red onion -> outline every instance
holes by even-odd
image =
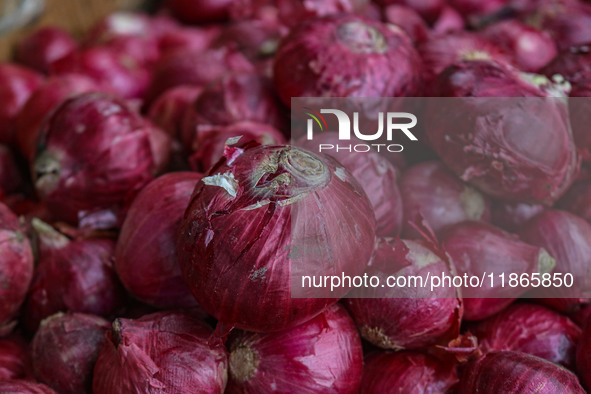
[[[426,82],[430,82],[449,66],[465,60],[489,60],[498,62],[504,64],[511,64],[512,60],[510,56],[502,49],[494,43],[478,34],[470,32],[459,32],[443,35],[434,35],[420,45],[418,49],[423,61],[424,78]]]
[[[363,188],[371,203],[376,219],[377,228],[375,233],[379,236],[396,236],[400,234],[403,222],[403,204],[401,194],[397,184],[398,174],[396,168],[383,156],[375,152],[359,153],[353,153],[345,151],[335,152],[330,151],[330,155],[337,159],[357,180]],[[318,153],[320,144],[338,144],[338,132],[326,132],[316,136],[313,141],[302,139],[299,144],[304,148]]]
[[[148,133],[152,155],[155,167],[153,174],[155,175],[159,175],[167,172],[171,160],[172,148],[172,137],[148,120],[145,120],[145,126]]]
[[[465,27],[464,21],[461,15],[454,9],[452,7],[446,6],[442,10],[437,20],[433,23],[432,30],[433,33],[442,35],[450,33],[455,32],[463,31]]]
[[[462,374],[458,390],[458,394],[469,394],[477,392],[514,394],[529,393],[550,394],[561,393],[584,394],[585,392],[574,374],[563,367],[540,358],[519,352],[505,351],[499,351],[486,354],[481,358],[469,363]]]
[[[378,2],[384,6],[388,6],[394,4],[403,5],[412,9],[419,13],[427,22],[432,23],[437,19],[446,3],[446,0],[379,0]]]
[[[533,293],[538,297],[543,298],[540,301],[560,310],[566,312],[579,306],[580,303],[591,299],[591,278],[589,274],[591,267],[591,245],[588,240],[591,239],[591,224],[580,218],[565,211],[553,210],[546,210],[536,216],[525,224],[519,232],[520,237],[527,242],[545,248],[556,261],[556,266],[552,274],[572,275],[574,283],[572,287],[561,286],[545,288],[540,288],[538,292]],[[554,301],[550,298],[559,298]]]
[[[178,139],[180,135],[181,121],[183,115],[187,109],[195,100],[202,90],[202,88],[188,85],[182,85],[170,89],[166,91],[155,100],[150,106],[148,111],[148,115],[153,122],[172,137]]]
[[[499,227],[506,231],[515,233],[522,225],[545,209],[543,205],[538,204],[514,203],[499,201],[494,201],[492,205],[492,217],[491,221],[494,225]]]
[[[307,21],[296,27],[282,42],[275,58],[274,69],[274,81],[279,95],[285,104],[289,106],[293,97],[383,97],[412,96],[417,93],[420,87],[420,60],[407,35],[399,28],[351,15],[331,17]]]
[[[10,394],[57,394],[54,390],[43,384],[30,381],[26,380],[6,380],[4,381],[0,381],[0,392]]]
[[[250,60],[255,61],[268,58],[274,55],[277,49],[279,41],[286,32],[286,28],[279,23],[274,17],[269,19],[260,19],[237,21],[226,27],[224,29],[216,41],[216,46],[234,46]],[[299,2],[300,5],[304,3]]]
[[[27,344],[21,337],[14,335],[9,337],[0,339],[0,381],[24,378],[25,376],[25,367],[27,359]]]
[[[195,300],[184,282],[177,262],[176,243],[178,227],[196,184],[202,178],[199,173],[177,172],[164,175],[154,180],[143,189],[134,200],[129,210],[120,232],[115,257],[115,268],[123,284],[132,295],[146,303],[164,308],[182,307],[195,305]]]
[[[198,27],[193,27],[195,26],[178,28],[167,32],[161,35],[158,40],[159,48],[161,55],[165,56],[176,51],[182,50],[190,52],[202,52],[209,48],[218,37],[221,29],[219,26],[213,25],[214,26]]]
[[[577,216],[591,223],[591,180],[588,180],[576,183],[572,186],[558,203],[557,206],[576,215]]]
[[[121,100],[113,96],[100,93],[86,93],[66,100],[50,117],[41,135],[41,146],[32,169],[35,179],[36,190],[48,206],[56,218],[72,223],[76,223],[93,212],[113,209],[117,210],[140,189],[151,180],[156,163],[151,147],[151,131],[145,120],[132,110]]]
[[[507,285],[511,273],[524,274],[551,272],[554,265],[553,259],[545,250],[521,241],[515,236],[491,225],[479,222],[467,221],[448,227],[442,232],[441,241],[445,250],[450,256],[460,275],[466,274],[481,277],[486,273],[486,277],[481,287],[464,287],[463,291],[465,311],[464,318],[468,320],[480,320],[490,316],[502,310],[515,299],[526,292],[526,287],[511,287]],[[507,284],[503,287],[497,275],[504,273]],[[487,280],[489,274],[495,274],[493,285]]]
[[[482,31],[482,35],[498,45],[508,53],[513,55],[516,66],[524,71],[533,72],[538,71],[550,62],[557,54],[556,44],[548,34],[533,28],[516,20],[505,20],[490,25]]]
[[[73,37],[65,31],[57,27],[48,26],[36,30],[21,40],[17,47],[15,56],[18,62],[31,68],[39,72],[47,74],[49,71],[51,63],[67,55],[76,49],[77,44]]]
[[[212,333],[211,328],[201,321],[184,313],[176,312],[162,312],[142,317],[136,320],[116,319],[104,345],[94,369],[93,390],[94,394],[136,392],[141,393],[154,392],[186,394],[198,392],[209,393],[222,393],[227,383],[227,356],[222,344],[218,342],[209,343],[208,339]]]
[[[0,108],[0,143],[10,145],[14,143],[16,129],[15,125],[15,121],[21,110],[30,96],[42,83],[42,76],[39,74],[23,67],[3,62],[0,66],[0,100],[3,104]]]
[[[424,41],[428,38],[429,32],[429,28],[426,23],[416,11],[409,7],[401,5],[391,5],[383,9],[384,17],[386,22],[399,26],[412,40],[416,44]]]
[[[198,23],[220,22],[228,19],[231,6],[233,2],[232,0],[167,0],[166,5],[178,19],[184,22],[193,24]]]
[[[239,141],[243,143],[247,141],[254,141],[262,145],[274,145],[283,144],[286,142],[283,134],[271,126],[252,122],[240,122],[227,126],[213,126],[201,127],[199,132],[196,136],[196,140],[190,145],[198,147],[197,151],[190,157],[190,161],[193,168],[202,171],[209,171],[223,156],[227,141],[231,138],[236,138],[240,137]]]
[[[0,144],[0,197],[17,191],[23,184],[23,178],[15,160],[15,157],[9,148]]]
[[[239,331],[232,333],[227,345],[229,353],[229,381],[226,393],[289,392],[323,392],[356,393],[360,384],[363,367],[363,356],[360,338],[353,323],[345,310],[337,304],[330,307],[322,314],[293,328],[275,333],[261,334]]]
[[[42,319],[61,311],[66,311],[95,314],[101,316],[108,316],[121,304],[123,293],[112,264],[115,245],[114,241],[107,239],[88,239],[72,240],[38,219],[33,219],[32,223],[39,241],[38,262],[25,306],[24,321],[30,332],[34,332]]]
[[[72,75],[54,76],[50,78],[32,94],[26,103],[17,119],[17,125],[16,142],[22,154],[31,162],[33,162],[37,146],[39,134],[43,126],[43,122],[47,116],[60,104],[67,98],[81,93],[98,90],[97,85],[90,78],[80,75]]]
[[[102,46],[88,48],[73,52],[51,64],[51,73],[60,75],[67,74],[81,74],[90,78],[103,90],[118,94],[125,98],[142,98],[150,81],[150,73],[131,55],[117,49]]]
[[[415,238],[419,235],[411,223],[418,223],[424,218],[433,232],[438,232],[447,225],[458,223],[465,220],[490,221],[490,202],[488,198],[473,188],[463,183],[439,161],[430,161],[417,164],[404,171],[400,182],[400,188],[404,209],[404,236]]]
[[[587,390],[591,390],[591,376],[590,372],[591,364],[591,350],[590,352],[591,344],[591,324],[589,319],[583,327],[583,331],[579,342],[577,348],[576,359],[577,369],[580,378],[583,384]]]
[[[194,85],[199,87],[203,87],[216,80],[226,74],[232,72],[248,72],[253,70],[252,64],[239,52],[223,48],[219,49],[204,51],[194,51],[179,50],[172,52],[161,58],[154,68],[152,80],[147,96],[148,103],[152,101],[165,91],[171,88],[181,85]]]
[[[0,337],[10,328],[12,319],[14,318],[26,296],[33,274],[33,256],[30,244],[25,235],[25,230],[19,220],[4,204],[0,203],[0,254],[2,257],[0,260],[0,272],[2,272],[2,277],[0,283],[0,298],[2,301],[0,304]]]
[[[440,343],[446,343],[458,335],[463,312],[461,299],[455,289],[440,287],[433,290],[426,288],[378,288],[364,288],[360,293],[354,292],[345,303],[363,337],[371,343],[381,348],[398,350],[405,349],[416,349]],[[453,269],[448,262],[439,257],[433,246],[421,241],[402,241],[398,239],[385,238],[377,240],[374,257],[365,273],[382,278],[381,282],[385,283],[388,276],[406,277],[412,275],[426,278],[429,274],[441,276],[443,271],[449,276]]]
[[[351,14],[362,13],[370,2],[369,0],[325,0],[321,1],[315,0],[278,0],[277,3],[279,18],[286,26],[294,27],[307,20],[322,17],[344,14]]]
[[[552,83],[543,76],[531,74],[523,74],[489,61],[465,61],[446,69],[437,79],[434,90],[436,96],[451,97],[468,97],[468,99],[457,99],[430,105],[427,111],[427,134],[430,144],[449,168],[462,178],[491,196],[501,199],[521,202],[551,204],[557,200],[573,182],[578,169],[578,163],[568,120],[568,110],[564,100],[549,100],[540,98],[560,96],[563,86]],[[487,100],[474,98],[505,97],[505,99]],[[529,99],[525,97],[538,97],[538,99]]]
[[[58,313],[43,320],[31,343],[31,361],[35,378],[61,393],[69,393],[78,394],[91,392],[92,382],[92,372],[100,351],[105,341],[105,335],[110,326],[109,322],[97,316],[81,314],[66,314]]]
[[[408,352],[377,352],[369,354],[365,359],[365,364],[360,393],[365,394],[390,392],[393,388],[401,393],[441,393],[450,392],[459,381],[454,365],[446,364],[431,356],[424,353]]]
[[[289,328],[318,314],[329,304],[336,302],[335,298],[292,298],[292,275],[296,284],[304,276],[316,273],[354,275],[361,274],[370,258],[375,235],[375,219],[368,199],[352,175],[331,158],[321,158],[298,148],[286,146],[257,146],[244,149],[233,145],[225,151],[226,160],[219,162],[207,177],[203,178],[196,188],[180,228],[178,247],[179,259],[184,276],[199,304],[225,326],[260,332],[276,331]],[[328,289],[315,290],[323,297],[341,297],[348,289],[340,288],[333,292]],[[308,296],[315,291],[302,286],[299,291]]]
[[[203,139],[199,135],[204,127],[213,126],[227,126],[240,121],[249,121],[268,124],[280,130],[284,129],[285,118],[270,81],[263,77],[253,74],[234,74],[224,77],[216,83],[211,85],[202,91],[193,104],[185,113],[182,125],[182,139],[186,149],[191,152],[199,150],[199,143]]]
[[[575,364],[575,357],[576,345],[581,334],[581,329],[568,318],[542,306],[527,304],[514,304],[495,315],[471,327],[470,331],[478,337],[481,349],[485,352],[504,350],[518,351],[530,354],[552,362],[561,364],[571,369]]]

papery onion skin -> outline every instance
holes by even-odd
[[[377,227],[376,232],[377,236],[398,236],[402,230],[403,216],[403,203],[400,191],[397,183],[399,176],[397,169],[383,156],[374,152],[360,153],[329,151],[329,155],[337,159],[357,180],[363,188],[371,203],[375,214]],[[332,132],[326,132],[316,136],[313,141],[302,139],[299,145],[313,152],[318,152],[320,144],[339,144],[338,133]]]
[[[360,298],[356,295],[343,301],[351,314],[363,338],[380,348],[397,350],[421,348],[439,343],[445,343],[457,337],[463,313],[461,298],[454,288],[441,287],[432,292],[428,289],[380,289],[362,293],[358,296],[383,298]],[[424,278],[429,272],[433,275],[440,275],[444,272],[450,275],[453,269],[448,262],[441,258],[433,247],[425,242],[383,238],[376,242],[375,252],[366,273],[381,277],[384,284],[388,275],[402,276],[419,275]]]
[[[148,116],[156,125],[169,134],[172,138],[177,139],[180,137],[180,131],[182,116],[187,109],[195,100],[203,89],[199,87],[181,85],[170,89],[166,91],[155,100],[150,106],[148,112]]]
[[[470,332],[477,336],[482,351],[486,352],[503,350],[518,351],[530,354],[564,366],[570,369],[574,368],[577,343],[581,335],[581,329],[567,317],[542,306],[530,304],[514,304],[495,315],[470,327]]]
[[[15,64],[3,63],[0,66],[0,100],[3,104],[0,110],[0,143],[4,144],[11,145],[15,142],[16,127],[15,122],[20,112],[32,93],[42,84],[43,80],[42,75],[24,67]]]
[[[34,219],[33,225],[39,238],[39,258],[24,310],[23,322],[30,332],[35,332],[42,319],[61,311],[68,311],[107,316],[114,312],[122,303],[124,294],[115,272],[112,261],[115,247],[114,241],[110,239],[89,239],[71,240],[43,222]]]
[[[180,312],[169,311],[147,315],[137,320],[123,319],[115,319],[112,330],[107,333],[107,339],[95,366],[93,382],[93,393],[99,394],[149,393],[153,392],[186,394],[198,392],[209,393],[222,393],[227,383],[227,355],[221,343],[208,341],[212,331],[208,325],[194,317]]]
[[[0,199],[4,196],[18,191],[24,184],[24,179],[16,161],[16,157],[8,147],[0,144]]]
[[[519,231],[519,235],[524,241],[545,248],[556,261],[556,266],[552,273],[572,274],[574,286],[569,288],[565,287],[553,287],[542,289],[535,293],[540,299],[539,301],[563,312],[568,312],[579,307],[581,303],[588,301],[591,288],[591,279],[589,275],[591,268],[591,245],[588,240],[591,239],[591,224],[580,218],[568,212],[557,210],[546,210],[527,222]]]
[[[19,379],[15,380],[10,380],[0,381],[0,392],[4,393],[15,394],[57,394],[54,390],[44,384],[35,382],[28,380],[24,380]]]
[[[41,146],[38,150],[35,162],[32,166],[36,189],[41,198],[48,206],[56,218],[74,224],[90,212],[108,209],[118,210],[140,189],[152,179],[152,174],[156,167],[155,158],[151,148],[150,131],[144,119],[125,104],[121,99],[102,93],[85,93],[66,100],[60,105],[48,120],[40,136]]]
[[[199,304],[223,324],[257,332],[276,331],[286,329],[311,318],[337,300],[327,298],[292,298],[291,276],[336,273],[350,275],[362,274],[370,257],[375,235],[375,220],[369,201],[360,186],[348,172],[329,156],[321,158],[298,148],[287,146],[254,146],[243,151],[238,147],[230,147],[226,153],[226,160],[222,161],[197,185],[179,231],[178,253],[183,274]],[[343,288],[333,292],[320,290],[321,297],[339,297],[344,295]],[[323,214],[330,211],[330,217]]]
[[[499,351],[489,353],[477,360],[468,363],[463,372],[458,389],[458,394],[467,394],[477,392],[501,392],[509,394],[532,392],[543,394],[566,393],[585,393],[576,376],[564,367],[525,353],[508,351]]]
[[[517,232],[521,226],[525,224],[529,220],[547,208],[540,204],[529,204],[516,202],[514,203],[495,200],[492,205],[491,223],[499,227],[506,231],[513,233]]]
[[[184,22],[192,24],[201,23],[221,22],[228,19],[233,1],[231,0],[167,0],[166,5],[172,12],[175,17]]]
[[[5,380],[20,379],[25,377],[26,372],[25,367],[27,360],[27,344],[24,339],[17,335],[13,335],[5,338],[0,338],[0,381]]]
[[[276,391],[281,392],[323,392],[356,393],[361,381],[363,366],[363,353],[359,335],[351,319],[342,306],[335,304],[320,315],[291,329],[269,334],[261,334],[238,331],[231,334],[227,344],[229,355],[229,381],[226,393],[256,393]]]
[[[521,73],[490,61],[465,61],[449,67],[437,77],[433,91],[437,97],[456,97],[447,105],[430,105],[427,111],[427,134],[430,145],[438,154],[449,168],[463,179],[491,196],[504,200],[551,205],[562,195],[575,179],[579,166],[579,162],[569,124],[568,109],[562,98],[567,87],[553,83],[541,76]],[[496,97],[495,101],[474,98]]]
[[[228,139],[240,137],[240,142],[254,141],[262,145],[276,145],[286,143],[285,138],[281,132],[268,124],[262,124],[251,122],[239,122],[226,126],[213,126],[201,127],[200,132],[195,136],[197,141],[193,141],[192,146],[198,146],[197,150],[190,158],[190,162],[193,169],[201,171],[209,171],[223,156],[224,150]]]
[[[365,394],[388,392],[394,388],[402,392],[440,393],[449,392],[459,381],[454,364],[444,363],[432,356],[416,352],[404,351],[406,352],[376,352],[368,354],[365,359],[365,363],[360,393]]]
[[[395,24],[405,31],[415,44],[425,41],[429,35],[429,28],[426,23],[417,12],[412,9],[412,8],[401,5],[389,5],[383,9],[384,19],[387,23]]]
[[[591,390],[591,376],[590,372],[591,364],[591,320],[589,318],[583,325],[583,331],[579,342],[577,346],[576,361],[578,373],[583,385],[587,390]]]
[[[51,63],[69,54],[77,48],[77,44],[73,37],[65,31],[57,27],[48,26],[37,30],[22,39],[16,47],[15,56],[18,62],[35,70],[42,73],[47,74],[49,71]]]
[[[369,0],[329,0],[317,1],[303,0],[277,0],[278,15],[281,22],[289,27],[293,27],[299,25],[307,20],[316,18],[342,14],[355,14],[362,13],[370,2]]]
[[[33,276],[33,255],[30,243],[26,236],[26,231],[18,219],[5,204],[0,203],[0,253],[2,257],[0,260],[0,272],[2,272],[2,278],[0,288],[0,330],[0,336],[3,336],[3,326],[10,323],[17,313],[26,295]]]
[[[105,335],[111,326],[108,321],[97,316],[81,314],[65,314],[59,313],[44,319],[31,342],[31,359],[33,371],[35,378],[61,393],[83,394],[91,392],[94,365],[105,341]]]
[[[126,289],[135,297],[146,303],[163,308],[185,307],[194,306],[196,302],[184,281],[177,261],[176,244],[178,227],[196,184],[202,178],[201,174],[188,172],[176,172],[161,176],[147,185],[134,200],[130,207],[118,238],[115,259],[115,270]]]
[[[274,82],[279,96],[286,105],[291,106],[291,97],[396,97],[417,95],[421,87],[420,60],[409,38],[400,28],[352,15],[329,17],[307,21],[295,28],[281,43],[274,61]]]
[[[503,273],[507,277],[512,273],[542,273],[549,272],[553,267],[554,262],[548,253],[542,248],[523,242],[513,235],[486,223],[470,221],[466,221],[448,227],[443,230],[440,238],[443,248],[450,256],[460,276],[464,274],[480,276],[484,273],[497,275]],[[493,287],[485,280],[481,288],[475,288],[469,287],[463,289],[464,301],[464,319],[469,320],[479,320],[489,317],[503,309],[515,299],[526,292],[526,288],[516,287],[512,288],[502,287],[498,281],[493,282]]]
[[[67,98],[81,93],[99,90],[95,82],[91,79],[82,75],[71,74],[71,75],[55,76],[51,77],[30,96],[17,119],[17,126],[16,141],[19,149],[28,161],[33,161],[37,147],[39,134],[43,126],[43,122],[49,114]]]
[[[439,161],[430,161],[417,164],[406,169],[402,174],[400,186],[404,209],[404,233],[405,238],[418,237],[418,233],[411,223],[420,223],[422,218],[428,223],[430,228],[436,233],[446,226],[468,220],[482,221],[486,222],[490,221],[490,201],[486,196],[460,180]]]

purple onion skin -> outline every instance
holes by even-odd
[[[403,201],[404,210],[403,233],[406,238],[416,238],[420,236],[411,223],[420,223],[423,218],[436,233],[446,226],[468,220],[490,222],[490,201],[486,196],[460,180],[439,161],[430,161],[417,164],[405,170],[402,175],[400,182],[400,189]]]
[[[66,100],[56,109],[48,120],[40,136],[40,145],[32,171],[35,175],[35,185],[38,193],[57,219],[75,224],[90,212],[111,209],[119,209],[140,189],[151,180],[157,163],[152,152],[149,127],[143,118],[117,97],[101,93],[85,93]]]
[[[170,135],[173,139],[179,139],[180,135],[181,121],[183,114],[194,101],[201,92],[202,88],[191,86],[185,86],[181,85],[166,91],[155,100],[150,106],[148,112],[149,118],[159,127]]]
[[[67,55],[76,49],[77,43],[71,35],[62,29],[55,27],[44,27],[38,29],[21,40],[17,46],[15,56],[18,62],[39,72],[46,74],[49,72],[51,63]]]
[[[42,76],[34,71],[18,65],[3,62],[0,66],[0,100],[3,104],[0,110],[0,143],[4,144],[11,145],[15,142],[16,127],[15,122],[20,112],[32,93],[42,84],[43,80]]]
[[[162,57],[181,50],[188,52],[202,52],[210,48],[215,41],[219,36],[221,31],[221,27],[217,25],[211,25],[202,27],[190,26],[180,27],[162,34],[158,39],[159,49]]]
[[[450,256],[460,276],[464,274],[481,276],[484,272],[497,274],[504,273],[507,277],[511,273],[525,273],[548,272],[553,266],[552,259],[544,249],[521,241],[514,235],[506,232],[491,225],[480,222],[466,221],[448,227],[442,231],[440,240],[444,249]],[[526,289],[520,287],[512,288],[502,287],[497,280],[492,288],[486,281],[480,289],[464,288],[464,319],[469,320],[482,320],[502,310],[516,298],[525,293]]]
[[[274,69],[274,81],[279,96],[286,105],[291,106],[291,97],[395,97],[416,95],[421,88],[420,67],[420,60],[407,35],[400,28],[351,15],[346,16],[329,17],[307,21],[295,28],[282,42],[275,58]]]
[[[10,394],[57,394],[54,390],[44,384],[40,383],[33,382],[29,380],[22,380],[19,379],[15,380],[10,380],[0,381],[0,392]]]
[[[360,393],[365,394],[390,392],[394,388],[402,393],[441,393],[450,392],[459,381],[456,370],[455,365],[445,364],[432,356],[416,352],[404,351],[406,352],[375,352],[366,356]]]
[[[585,180],[581,182],[575,183],[559,201],[557,205],[559,208],[567,211],[591,223],[591,180]]]
[[[482,35],[498,45],[513,56],[517,67],[526,72],[537,72],[550,62],[557,54],[556,44],[548,34],[533,28],[517,20],[504,20],[488,26],[482,31]]]
[[[24,378],[26,373],[27,351],[27,343],[19,336],[14,335],[4,338],[0,338],[0,381]]]
[[[440,15],[443,9],[446,5],[446,1],[442,0],[379,0],[378,3],[385,7],[393,4],[397,4],[406,6],[414,10],[420,14],[428,23],[434,22]]]
[[[564,366],[570,369],[574,369],[576,348],[582,330],[567,317],[542,306],[530,304],[514,304],[497,314],[470,327],[470,332],[477,336],[482,352],[487,352],[504,350],[524,352]]]
[[[228,19],[233,1],[231,0],[167,0],[167,6],[172,12],[175,17],[184,22],[192,24],[203,23],[222,22]]]
[[[542,289],[534,294],[542,299],[539,301],[563,312],[568,312],[579,307],[581,303],[588,301],[588,298],[580,298],[583,292],[588,294],[591,287],[591,279],[589,275],[591,268],[591,245],[589,241],[591,237],[591,224],[580,218],[568,212],[557,210],[546,210],[535,217],[524,225],[519,232],[519,236],[525,241],[544,248],[557,261],[553,273],[572,274],[574,278],[574,284],[573,288],[557,287]]]
[[[529,220],[547,208],[540,204],[513,203],[495,200],[492,205],[491,223],[506,231],[514,233],[517,232],[519,228]]]
[[[557,87],[548,80],[540,87],[526,79],[531,77],[490,61],[465,61],[449,67],[437,77],[434,88],[435,96],[459,98],[453,101],[453,110],[445,106],[429,106],[427,118],[427,135],[430,144],[449,168],[463,179],[491,196],[504,200],[551,205],[565,192],[574,180],[579,167],[576,151],[568,120],[568,109],[563,100],[522,99],[518,106],[509,99],[505,102],[473,101],[473,97],[550,97]],[[458,97],[468,97],[464,101]]]
[[[587,390],[591,390],[591,337],[591,320],[589,318],[583,326],[583,331],[579,342],[577,348],[576,358],[577,370],[582,383]]]
[[[112,330],[107,333],[107,338],[94,369],[93,393],[98,394],[153,393],[153,392],[187,394],[194,393],[222,393],[227,383],[227,354],[221,343],[210,343],[211,329],[207,324],[193,317],[183,313],[171,311],[152,314],[136,320],[124,319],[115,319]]]
[[[34,260],[31,246],[26,236],[26,231],[17,218],[6,205],[0,203],[0,253],[2,257],[0,260],[0,271],[2,274],[0,284],[0,298],[2,301],[0,304],[0,336],[2,336],[3,326],[10,323],[17,313],[26,295],[33,276],[33,268]]]
[[[292,28],[306,21],[306,20],[342,14],[359,14],[363,12],[370,2],[369,0],[330,0],[318,1],[284,0],[277,1],[278,16],[280,21],[287,26]]]
[[[118,280],[112,263],[115,247],[114,241],[107,239],[91,239],[71,240],[43,222],[35,221],[33,225],[39,235],[39,258],[24,310],[24,323],[30,332],[35,332],[41,320],[58,312],[66,311],[93,314],[101,316],[109,316],[120,306],[124,296],[124,292]]]
[[[229,382],[225,393],[298,392],[317,392],[356,393],[361,381],[363,366],[363,356],[361,340],[353,322],[342,306],[335,304],[320,315],[291,329],[269,334],[261,334],[239,331],[232,333],[227,344],[229,355]]]
[[[465,28],[465,22],[461,15],[453,8],[449,6],[445,6],[442,10],[437,20],[433,23],[432,30],[433,35],[444,35],[455,32],[463,31]]]
[[[391,5],[384,8],[383,13],[385,22],[397,25],[410,37],[415,44],[425,41],[429,35],[429,27],[421,16],[411,8],[403,5]]]
[[[63,314],[59,313],[43,320],[31,343],[31,359],[33,371],[35,378],[61,393],[70,393],[74,394],[91,393],[93,369],[101,349],[105,341],[105,335],[111,326],[108,321],[97,316],[81,314]]]
[[[353,153],[342,151],[328,153],[339,161],[357,180],[363,188],[371,203],[375,214],[377,227],[376,234],[383,237],[392,236],[398,236],[401,232],[403,220],[403,202],[397,182],[398,176],[398,171],[385,157],[375,152],[361,153]],[[313,152],[318,152],[320,144],[338,144],[338,133],[332,132],[326,132],[314,137],[313,141],[302,139],[299,143],[302,147]]]
[[[40,132],[42,128],[45,118],[60,104],[69,97],[86,92],[99,90],[97,85],[90,78],[80,75],[72,75],[54,76],[50,78],[33,93],[26,103],[17,119],[17,128],[16,141],[20,151],[29,161],[33,161],[37,147]]]
[[[378,290],[369,294],[370,297],[382,296],[387,298],[346,298],[344,303],[351,314],[363,338],[380,348],[397,350],[422,348],[440,343],[446,343],[458,336],[463,312],[461,299],[454,289],[442,288],[434,291],[415,289],[406,291],[402,289]],[[452,269],[447,261],[442,260],[432,246],[420,241],[411,241],[387,238],[377,240],[376,249],[369,268],[365,270],[367,274],[381,277],[384,284],[388,275],[419,275],[425,278],[429,271],[435,276],[445,272],[450,275]]]
[[[176,172],[161,176],[147,185],[134,200],[127,214],[118,239],[115,257],[115,270],[126,289],[135,297],[144,302],[162,308],[187,307],[196,305],[195,300],[183,279],[177,259],[176,242],[179,225],[196,184],[202,178],[201,174],[188,172]]]
[[[313,317],[337,300],[330,298],[291,298],[291,269],[304,272],[311,267],[324,275],[331,271],[353,275],[361,274],[370,258],[375,236],[375,220],[369,201],[358,183],[340,164],[330,157],[321,158],[298,148],[286,146],[255,146],[242,151],[240,147],[229,148],[226,160],[220,161],[196,187],[179,231],[178,252],[183,274],[199,304],[224,325],[257,332],[266,332],[287,329]],[[317,242],[312,248],[300,252],[303,238]],[[325,297],[341,297],[343,292],[327,292]],[[333,212],[329,217],[322,212]],[[300,223],[307,223],[304,230]]]
[[[525,353],[509,351],[498,351],[489,353],[477,360],[471,362],[464,368],[458,389],[458,394],[469,394],[477,392],[514,394],[527,393],[551,394],[558,393],[585,393],[576,376],[564,367]]]

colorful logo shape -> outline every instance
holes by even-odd
[[[315,111],[308,107],[304,107],[305,111],[306,110],[311,112],[303,112],[307,115],[314,119],[319,126],[321,130],[321,131],[328,130],[328,127],[326,122],[323,116],[319,113]],[[322,120],[322,123],[319,121]],[[323,126],[324,123],[324,128]]]

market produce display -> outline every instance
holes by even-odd
[[[14,47],[13,57],[0,66],[0,393],[194,394],[201,393],[509,393],[591,393],[591,3],[583,0],[161,0],[151,13],[119,11],[100,19],[80,37],[53,25],[30,30]]]

